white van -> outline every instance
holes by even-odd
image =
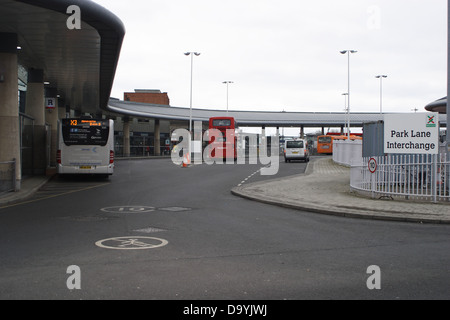
[[[289,162],[292,160],[302,160],[306,162],[310,161],[309,160],[309,153],[306,140],[300,139],[295,139],[293,140],[289,140],[285,141],[284,152],[284,154],[285,162]]]

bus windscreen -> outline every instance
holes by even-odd
[[[107,144],[110,130],[108,120],[79,119],[62,119],[62,134],[64,142],[67,146],[76,145],[93,145],[104,146]]]
[[[323,137],[319,137],[318,142],[321,143],[330,143],[332,142],[332,138],[328,136],[321,136]]]
[[[212,121],[212,125],[215,127],[227,126],[227,127],[231,126],[231,120],[229,119],[215,119]]]

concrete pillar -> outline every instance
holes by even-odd
[[[130,120],[128,117],[124,117],[123,120],[123,156],[125,157],[129,157],[130,155]]]
[[[16,159],[15,172],[15,186],[11,184],[13,179],[12,172],[9,178],[7,173],[12,166],[8,168],[8,165],[0,165],[0,191],[2,190],[2,186],[9,189],[10,185],[17,190],[20,190],[21,178],[20,135],[18,96],[18,62],[17,51],[18,39],[17,34],[9,33],[0,33],[0,162],[7,162]]]
[[[161,151],[160,144],[160,121],[159,119],[155,119],[154,122],[154,154],[155,156],[159,156],[161,154],[160,149]]]
[[[57,126],[59,115],[59,110],[58,103],[57,92],[56,88],[46,88],[45,93],[46,104],[45,115],[45,120],[50,126],[50,139],[51,139],[50,143],[49,162],[49,166],[56,169],[56,160],[57,138]],[[54,103],[53,108],[48,105],[49,100]]]
[[[34,118],[33,137],[33,174],[40,175],[45,173],[47,165],[47,151],[46,138],[44,96],[44,77],[42,69],[28,69],[28,76],[27,93],[26,102],[26,113],[30,116]]]
[[[304,126],[301,126],[300,131],[300,138],[303,139],[304,139],[304,135],[305,137],[304,132]]]
[[[321,134],[324,135],[325,135],[325,131],[324,127],[321,127]]]

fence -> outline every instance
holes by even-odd
[[[354,163],[361,163],[362,159],[362,140],[333,140],[333,162],[349,167]]]
[[[450,201],[449,188],[450,164],[450,160],[445,152],[434,155],[391,155],[375,157],[363,157],[361,163],[356,165],[352,165],[351,172],[350,183],[352,190],[371,196],[373,198],[400,198],[414,200],[423,200],[436,202],[441,201]]]
[[[0,193],[4,192],[15,191],[16,191],[16,171],[15,173],[16,165],[16,159],[11,160],[13,161],[0,162]]]

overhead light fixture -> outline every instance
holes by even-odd
[[[50,85],[50,82],[46,81],[44,81],[44,85]]]
[[[20,50],[18,51],[22,50],[22,47],[21,46],[17,46],[17,50]]]

